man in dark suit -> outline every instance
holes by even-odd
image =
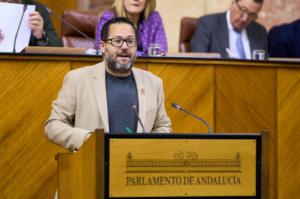
[[[36,7],[36,11],[31,13],[30,12],[29,22],[29,26],[32,32],[30,39],[29,46],[62,46],[62,43],[61,39],[59,39],[57,34],[51,22],[50,17],[48,12],[43,5],[31,0],[0,0],[0,2],[15,3],[19,3],[31,5],[35,5]],[[1,41],[1,37],[5,37],[5,35],[1,35],[1,26],[0,28],[0,39]]]
[[[233,0],[229,9],[224,13],[220,13],[204,16],[199,19],[196,30],[192,38],[191,43],[192,52],[207,52],[220,53],[222,57],[230,57],[244,59],[251,59],[253,50],[264,50],[267,55],[267,33],[265,28],[261,25],[255,22],[261,9],[263,4],[263,0]]]
[[[285,57],[296,58],[300,58],[300,19],[297,20],[289,24],[285,24],[278,26],[273,27],[269,32],[268,38],[269,52],[270,56],[273,57]]]

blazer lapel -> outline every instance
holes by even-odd
[[[147,91],[145,85],[142,80],[140,76],[138,74],[138,70],[137,72],[134,68],[133,71],[132,69],[133,73],[136,84],[138,96],[139,104],[139,116],[144,126],[145,124],[146,117],[147,105],[147,96],[146,98]],[[138,121],[137,130],[138,133],[143,132],[143,130],[141,125]]]
[[[92,77],[93,75],[93,83],[94,91],[96,99],[98,105],[98,109],[104,126],[104,130],[105,132],[109,132],[108,112],[107,105],[106,85],[105,80],[105,67],[103,62],[102,62],[98,64],[97,64],[94,71],[93,72]]]
[[[219,42],[221,54],[225,57],[228,57],[228,55],[226,51],[226,48],[229,48],[229,36],[226,17],[226,12],[220,15],[219,22],[219,31],[217,31],[216,36],[217,34],[216,39],[220,40],[217,42]]]
[[[250,51],[251,53],[254,49],[258,48],[256,46],[255,40],[256,41],[254,37],[255,35],[255,31],[253,35],[253,31],[251,31],[251,25],[247,27],[246,30],[250,46]]]

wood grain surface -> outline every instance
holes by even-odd
[[[277,102],[278,112],[277,116],[278,120],[277,129],[278,127],[278,132],[276,135],[276,142],[277,153],[276,155],[278,158],[277,162],[278,164],[276,172],[277,176],[278,194],[278,198],[282,199],[287,198],[295,198],[299,197],[300,191],[299,192],[300,166],[300,116],[300,70],[292,69],[278,69],[278,76],[277,80],[278,90],[278,100]]]
[[[267,175],[269,184],[267,190],[270,199],[294,199],[300,195],[299,184],[300,174],[299,170],[300,104],[300,62],[293,63],[276,61],[261,62],[226,60],[159,58],[139,58],[136,66],[149,70],[163,79],[167,112],[171,118],[174,132],[207,132],[205,126],[197,120],[171,107],[171,102],[176,102],[196,114],[207,120],[216,132],[256,132],[267,129],[269,138],[268,145]],[[1,157],[0,166],[0,199],[39,198],[52,199],[57,188],[57,162],[54,157],[57,153],[65,150],[47,141],[44,136],[44,123],[50,113],[51,103],[55,98],[60,87],[64,76],[69,70],[99,62],[102,58],[90,56],[18,55],[0,55],[0,153]]]

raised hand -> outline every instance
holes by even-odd
[[[37,11],[30,13],[29,16],[29,27],[32,31],[33,36],[38,39],[41,39],[43,36],[43,26],[44,22],[42,17],[39,12],[35,12]]]

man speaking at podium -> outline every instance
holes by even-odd
[[[32,33],[30,39],[29,46],[62,46],[62,42],[58,37],[56,32],[51,22],[51,20],[48,12],[43,5],[31,0],[0,0],[0,2],[15,3],[20,3],[30,5],[35,5],[36,7],[36,11],[31,13],[30,12],[29,21],[29,28],[31,29]],[[17,26],[19,24],[12,24]],[[2,35],[3,38],[6,35]],[[1,26],[0,28],[0,33],[1,31]]]
[[[72,151],[79,149],[90,133],[97,129],[104,129],[105,132],[114,133],[131,133],[135,132],[148,133],[167,133],[171,131],[171,123],[165,109],[164,102],[163,87],[161,79],[149,72],[133,67],[136,58],[137,46],[137,35],[135,27],[127,18],[119,17],[108,21],[102,28],[101,35],[100,48],[103,54],[103,62],[90,66],[71,71],[66,75],[61,89],[56,100],[53,102],[51,114],[45,125],[45,133],[47,138],[57,144]]]

